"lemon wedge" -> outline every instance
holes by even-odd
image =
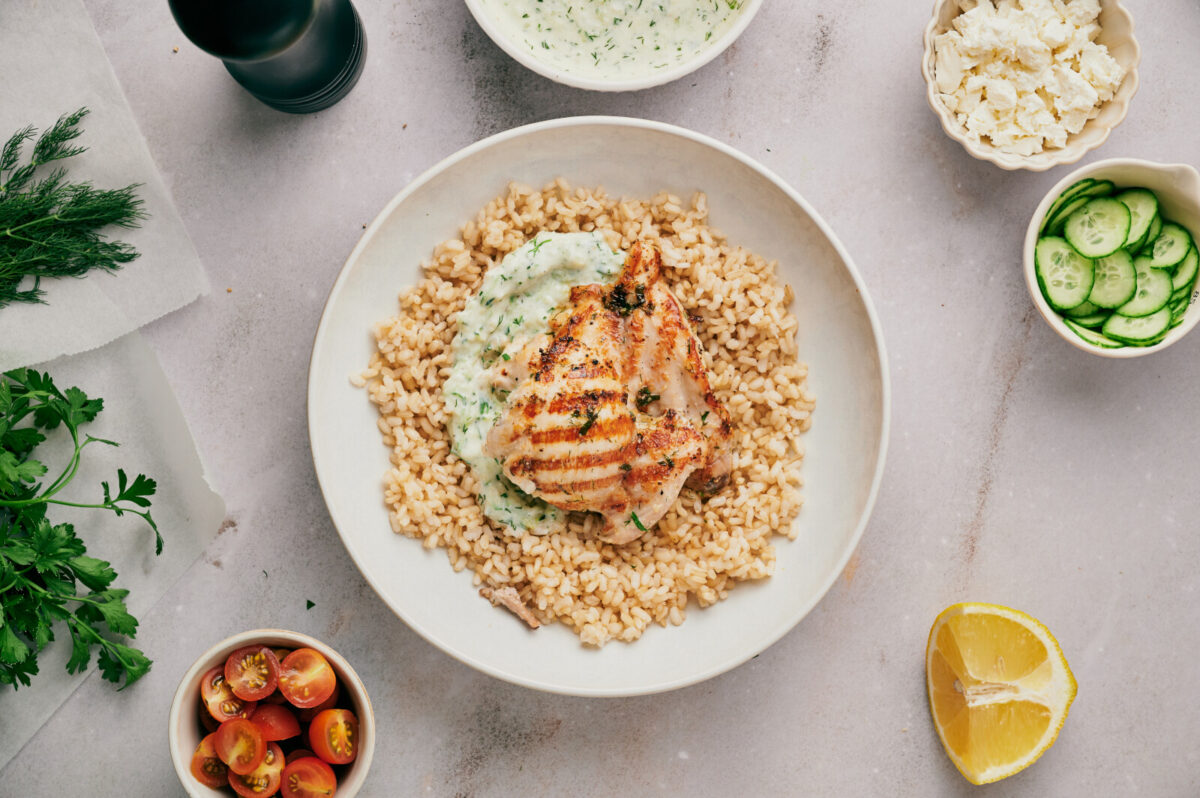
[[[1055,742],[1078,688],[1060,646],[1046,626],[1028,614],[1002,606],[980,603],[960,603],[949,607],[939,615],[932,626],[926,652],[927,689],[933,721],[948,756],[964,777],[974,784],[985,784],[1011,776],[1032,764]]]

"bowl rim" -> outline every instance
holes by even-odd
[[[360,256],[397,206],[453,165],[487,149],[511,139],[559,128],[613,126],[649,130],[676,136],[705,145],[751,169],[778,188],[810,217],[840,258],[862,300],[879,358],[881,415],[878,432],[879,446],[866,499],[844,551],[812,599],[798,611],[793,622],[766,638],[761,645],[732,656],[703,671],[685,677],[636,688],[577,688],[544,682],[504,671],[465,653],[445,646],[433,631],[414,622],[388,599],[360,562],[361,557],[330,512],[330,519],[361,575],[395,615],[431,645],[460,662],[500,680],[548,693],[587,697],[625,697],[666,692],[696,684],[726,672],[752,659],[794,629],[827,594],[854,554],[871,517],[883,477],[890,436],[891,414],[891,383],[886,348],[878,315],[858,269],[846,248],[826,222],[806,200],[775,173],[743,153],[709,136],[670,124],[638,118],[598,115],[559,118],[516,127],[473,143],[435,164],[407,185],[387,203],[368,226],[345,261],[330,290],[315,333],[308,374],[307,406],[309,442],[318,484],[328,512],[329,506],[330,476],[321,468],[313,409],[317,404],[319,377],[317,370],[318,350],[331,319],[330,309],[340,294]]]
[[[375,722],[373,708],[365,686],[355,670],[343,656],[329,645],[307,634],[279,628],[261,628],[241,632],[227,637],[206,649],[184,673],[173,696],[168,715],[168,745],[173,766],[183,789],[193,798],[207,798],[216,792],[210,788],[199,791],[190,770],[192,752],[183,750],[177,730],[182,722],[182,713],[192,711],[196,704],[193,700],[200,676],[237,649],[261,640],[280,640],[313,648],[325,656],[336,669],[357,708],[361,741],[358,754],[351,768],[351,777],[338,784],[338,795],[354,796],[361,788],[372,763],[375,743]]]
[[[1123,157],[1099,160],[1075,169],[1060,180],[1048,191],[1033,213],[1024,238],[1022,253],[1022,268],[1027,289],[1036,309],[1049,326],[1061,337],[1076,348],[1097,356],[1113,359],[1127,359],[1145,356],[1161,351],[1183,339],[1200,320],[1200,312],[1186,311],[1184,321],[1157,344],[1148,347],[1128,346],[1112,349],[1105,349],[1086,342],[1066,326],[1062,316],[1050,307],[1037,283],[1034,254],[1042,220],[1051,205],[1066,188],[1081,180],[1114,168],[1126,167],[1160,172],[1189,171],[1195,176],[1195,184],[1200,186],[1200,173],[1188,163],[1165,163],[1136,158]]]
[[[639,91],[673,82],[705,66],[727,49],[741,35],[764,4],[764,0],[744,0],[741,16],[725,34],[701,50],[690,59],[666,71],[643,77],[607,80],[577,76],[566,70],[558,69],[530,55],[523,49],[515,45],[502,31],[483,7],[482,0],[465,0],[468,10],[490,39],[507,54],[521,65],[542,76],[561,84],[590,91],[607,92]]]
[[[959,124],[948,107],[939,99],[934,71],[935,46],[934,39],[941,32],[939,22],[942,8],[950,4],[959,5],[961,14],[961,0],[934,0],[933,12],[923,34],[924,49],[921,64],[921,72],[926,84],[926,101],[938,118],[945,133],[952,139],[960,143],[972,158],[989,162],[1007,171],[1024,170],[1039,173],[1059,166],[1075,164],[1089,152],[1102,146],[1127,116],[1129,107],[1140,86],[1139,70],[1142,54],[1140,45],[1135,34],[1135,18],[1121,0],[1109,0],[1112,9],[1126,18],[1129,28],[1128,37],[1133,50],[1133,57],[1122,82],[1114,96],[1105,105],[1115,102],[1119,94],[1129,82],[1130,89],[1118,107],[1121,112],[1112,122],[1102,127],[1103,133],[1096,141],[1087,146],[1068,146],[1026,156],[1003,152],[994,146],[978,144],[967,139],[964,128]],[[1097,120],[1091,119],[1086,124],[1091,125]],[[1102,6],[1107,0],[1100,0]]]

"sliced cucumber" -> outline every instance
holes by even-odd
[[[1135,293],[1132,299],[1115,309],[1117,314],[1128,317],[1141,317],[1150,315],[1165,307],[1170,300],[1172,290],[1170,276],[1162,270],[1153,268],[1148,258],[1140,257],[1134,263],[1137,284]]]
[[[1039,233],[1045,233],[1049,222],[1057,217],[1066,205],[1078,198],[1083,191],[1096,184],[1097,181],[1091,178],[1084,178],[1066,189],[1060,194],[1047,210],[1043,218],[1043,222]]]
[[[1158,211],[1158,201],[1156,195],[1147,189],[1135,188],[1123,192],[1114,197],[1129,208],[1131,215],[1131,227],[1123,246],[1128,248],[1143,241]]]
[[[1087,328],[1072,320],[1066,318],[1065,324],[1083,340],[1091,345],[1107,349],[1121,348],[1125,345],[1121,342],[1108,337],[1101,333]]]
[[[1173,290],[1177,291],[1188,287],[1193,283],[1200,268],[1200,254],[1194,244],[1185,257],[1175,268],[1172,278]]]
[[[1090,200],[1067,218],[1064,228],[1064,236],[1070,245],[1085,257],[1092,258],[1104,257],[1112,254],[1122,247],[1125,242],[1131,226],[1131,212],[1125,204],[1110,198],[1097,198]]]
[[[1072,321],[1084,327],[1093,328],[1101,327],[1107,320],[1111,314],[1111,311],[1104,310],[1100,310],[1095,313],[1087,316],[1077,317],[1064,317],[1064,321]]]
[[[1094,269],[1092,261],[1082,256],[1061,238],[1050,236],[1038,240],[1035,249],[1035,271],[1040,288],[1047,301],[1055,310],[1064,311],[1077,307],[1087,300],[1094,281]]]
[[[1092,198],[1109,196],[1115,188],[1114,184],[1109,180],[1095,181],[1083,187],[1084,180],[1066,191],[1055,204],[1058,208],[1052,213],[1048,212],[1046,220],[1043,224],[1043,232],[1052,235],[1061,235],[1066,220],[1072,213],[1085,205],[1087,200]]]
[[[1137,284],[1136,272],[1132,258],[1126,251],[1119,249],[1110,255],[1096,260],[1094,266],[1094,283],[1088,298],[1089,302],[1100,308],[1116,308],[1131,300],[1136,292]]]
[[[1052,217],[1048,218],[1044,225],[1043,233],[1047,235],[1061,236],[1067,219],[1071,214],[1085,206],[1090,198],[1085,196],[1083,197],[1073,197],[1065,204],[1059,212]]]
[[[1097,313],[1101,308],[1089,301],[1088,300],[1073,308],[1062,311],[1063,315],[1072,318],[1087,316]]]
[[[1151,265],[1156,268],[1171,268],[1182,262],[1192,247],[1191,237],[1187,230],[1173,223],[1164,223],[1161,232],[1149,247],[1148,256],[1151,261]]]
[[[1168,330],[1172,317],[1169,309],[1164,307],[1154,313],[1136,318],[1115,314],[1105,323],[1102,329],[1103,334],[1112,339],[1134,345],[1151,345]]]
[[[1173,323],[1184,316],[1189,305],[1189,301],[1186,297],[1179,300],[1173,300],[1168,307],[1171,313]]]
[[[1141,242],[1135,254],[1140,255],[1147,254],[1147,250],[1154,242],[1158,238],[1164,224],[1160,214],[1153,219],[1150,227],[1147,232],[1146,238]]]

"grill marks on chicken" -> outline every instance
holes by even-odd
[[[699,343],[679,302],[662,281],[660,253],[653,246],[639,242],[632,247],[622,272],[612,286],[589,285],[572,288],[569,306],[551,319],[549,332],[530,341],[511,363],[501,363],[493,377],[497,385],[512,390],[502,417],[489,433],[484,452],[500,461],[507,477],[522,490],[564,510],[597,512],[605,518],[601,539],[620,544],[636,539],[664,515],[685,484],[705,492],[716,492],[727,482],[731,464],[731,427],[728,413],[712,393]]]

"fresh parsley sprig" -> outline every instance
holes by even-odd
[[[148,508],[157,484],[142,473],[130,480],[124,470],[118,469],[115,491],[103,481],[101,502],[72,502],[58,496],[76,476],[85,448],[93,444],[117,446],[115,442],[80,433],[80,427],[94,420],[103,407],[103,400],[90,398],[78,388],[59,389],[48,374],[20,368],[0,375],[0,684],[27,685],[38,670],[37,655],[54,637],[54,625],[64,622],[72,639],[72,652],[65,668],[74,674],[88,667],[93,649],[99,648],[98,664],[105,679],[128,686],[148,672],[151,662],[142,652],[108,636],[135,637],[138,623],[124,604],[128,591],[111,587],[117,575],[109,563],[86,555],[86,547],[71,524],[52,522],[45,516],[50,505],[109,510],[119,517],[128,512],[140,516],[155,532],[157,554],[162,550],[162,538]],[[50,431],[62,427],[69,433],[74,451],[60,473],[47,484],[48,467],[32,455]]]
[[[61,117],[39,136],[31,125],[13,134],[0,150],[0,308],[14,302],[41,302],[44,294],[39,282],[46,277],[80,277],[95,269],[112,272],[139,256],[136,250],[125,242],[105,240],[99,231],[111,225],[128,228],[135,227],[146,217],[142,201],[136,195],[137,184],[111,190],[97,189],[87,182],[67,183],[65,170],[60,167],[42,176],[41,168],[79,154],[87,149],[72,143],[82,134],[79,124],[89,111],[85,107]],[[28,164],[20,164],[23,148],[36,137]]]

